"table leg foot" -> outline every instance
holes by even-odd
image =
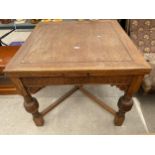
[[[38,126],[43,126],[44,125],[44,121],[43,117],[39,112],[39,115],[37,116],[33,116],[33,120],[37,127]]]
[[[114,123],[116,126],[121,126],[123,123],[125,119],[125,113],[131,110],[133,103],[133,102],[132,98],[130,98],[124,95],[125,96],[120,97],[119,101],[118,102],[119,111],[117,112],[115,116]]]
[[[32,97],[30,102],[27,103],[25,100],[24,105],[24,106],[27,112],[31,113],[33,117],[33,120],[37,126],[43,126],[44,122],[43,117],[38,111],[39,105],[38,101],[33,97]]]

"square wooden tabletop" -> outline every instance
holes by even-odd
[[[7,66],[5,70],[6,73],[14,75],[18,75],[31,76],[36,75],[40,76],[47,73],[49,74],[67,72],[79,72],[77,73],[85,72],[90,73],[97,72],[103,74],[135,74],[144,74],[150,72],[150,67],[144,59],[142,55],[124,31],[116,20],[101,20],[97,21],[68,21],[53,23],[54,22],[46,23],[40,23],[33,31],[29,37],[10,62]]]

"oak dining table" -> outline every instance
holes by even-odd
[[[31,113],[34,121],[37,126],[43,126],[44,122],[44,116],[68,97],[72,95],[75,91],[79,90],[114,116],[114,124],[118,126],[122,125],[125,119],[125,113],[131,110],[133,103],[132,97],[138,90],[145,75],[149,73],[151,69],[149,65],[145,60],[140,52],[116,20],[96,20],[94,21],[65,21],[59,22],[39,23],[30,35],[26,41],[20,48],[15,55],[7,65],[4,71],[6,75],[13,81],[18,91],[24,98],[24,106],[27,112]],[[73,85],[73,88],[62,96],[57,100],[42,111],[39,111],[39,104],[36,98],[31,95],[30,88],[41,88],[49,85]],[[84,86],[88,84],[99,84],[97,85],[107,84],[117,87],[125,93],[118,101],[118,110],[114,109],[87,90]]]

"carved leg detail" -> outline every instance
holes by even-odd
[[[125,90],[125,95],[121,97],[120,98],[118,102],[119,111],[116,113],[114,121],[115,125],[120,126],[122,125],[125,119],[125,113],[131,110],[133,103],[132,97],[135,92],[137,92],[137,91],[139,88],[143,79],[143,76],[139,76],[137,77],[133,77],[133,78],[127,90]]]
[[[31,95],[27,87],[24,86],[21,79],[19,78],[12,78],[12,80],[16,86],[18,91],[24,98],[24,106],[27,112],[31,113],[33,117],[33,119],[36,125],[38,126],[42,126],[44,123],[43,116],[38,112],[39,104],[37,100],[33,97]]]
[[[37,100],[33,97],[30,102],[26,102],[25,100],[24,105],[24,106],[27,112],[31,113],[33,115],[33,119],[36,125],[38,126],[42,126],[44,123],[43,117],[38,111],[39,105]]]
[[[122,125],[125,119],[125,113],[131,110],[133,103],[133,101],[131,97],[130,98],[126,96],[122,96],[122,98],[121,96],[118,102],[119,111],[116,113],[114,121],[115,125],[120,126]]]

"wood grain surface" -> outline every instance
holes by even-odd
[[[9,74],[10,72],[14,76],[22,75],[23,76],[51,76],[56,73],[71,73],[71,72],[80,74],[81,73],[99,73],[103,75],[112,74],[119,75],[128,73],[129,74],[141,74],[148,73],[150,69],[149,65],[145,61],[143,57],[135,46],[129,38],[122,29],[117,21],[113,20],[100,20],[98,21],[87,21],[77,22],[77,21],[54,23],[42,23],[37,26],[24,44],[12,60],[6,67],[5,72]]]

